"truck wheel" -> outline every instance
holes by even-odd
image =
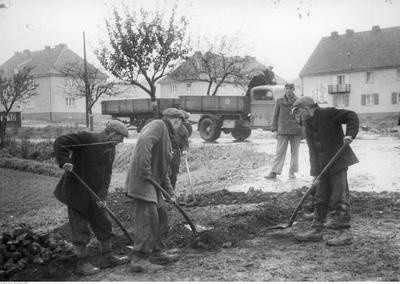
[[[208,142],[211,142],[217,140],[220,136],[221,132],[221,128],[217,125],[217,121],[216,120],[209,117],[206,117],[199,121],[199,131],[201,138]]]
[[[251,134],[251,128],[234,128],[231,133],[232,136],[238,141],[243,141],[248,138]]]

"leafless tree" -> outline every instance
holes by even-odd
[[[2,110],[0,113],[0,147],[3,148],[4,146],[4,140],[6,133],[7,123],[9,115],[16,103],[20,102],[21,103],[25,102],[33,96],[37,95],[36,91],[35,91],[39,84],[35,84],[31,72],[35,68],[31,66],[26,66],[16,71],[11,78],[7,78],[1,71],[0,74],[0,102]]]

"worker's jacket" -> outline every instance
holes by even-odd
[[[189,144],[188,137],[189,139],[189,133],[183,123],[182,123],[180,127],[175,131],[171,143],[172,141],[172,147],[174,151],[174,152],[178,150],[178,152],[181,151],[187,151]]]
[[[359,129],[359,120],[357,114],[352,111],[341,109],[331,108],[321,108],[317,107],[313,116],[305,122],[306,139],[309,148],[311,169],[309,174],[312,176],[317,176],[332,158],[343,144],[344,132],[343,134],[342,124],[346,124],[346,136],[356,137]],[[335,173],[352,165],[359,161],[349,145],[342,153],[333,165],[328,172],[328,175]]]
[[[291,112],[294,103],[289,102],[285,95],[284,97],[277,99],[276,103],[275,103],[272,122],[272,126],[271,131],[277,131],[277,135],[302,135],[302,129],[300,125],[296,121],[294,117]]]
[[[136,144],[134,152],[130,159],[130,164],[125,185],[125,191],[128,196],[147,201],[156,203],[160,202],[161,195],[146,179],[151,177],[170,193],[173,193],[173,191],[168,174],[170,164],[172,157],[171,136],[174,132],[171,124],[168,119],[163,118],[162,120],[154,120],[145,125],[141,131]]]
[[[58,165],[62,168],[65,163],[73,163],[73,170],[102,200],[106,199],[111,178],[113,161],[115,156],[115,144],[95,145],[82,145],[87,144],[107,142],[107,138],[105,133],[95,133],[83,131],[75,134],[70,134],[59,136],[54,143],[54,151]],[[95,201],[89,194],[82,183],[71,173],[64,173],[55,190],[54,194],[59,201],[85,214],[86,214],[91,206],[96,206]],[[72,146],[74,145],[81,145],[83,146]]]

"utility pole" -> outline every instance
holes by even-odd
[[[85,107],[86,123],[86,127],[89,127],[89,114],[88,110],[89,98],[89,87],[88,82],[87,67],[86,50],[85,35],[85,31],[83,31],[83,42],[84,60],[84,74],[85,92]]]

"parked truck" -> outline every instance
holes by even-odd
[[[198,130],[201,137],[206,141],[211,142],[217,140],[223,132],[227,134],[230,133],[237,141],[243,141],[251,135],[252,129],[260,128],[266,130],[271,130],[273,111],[275,100],[284,94],[284,85],[275,85],[273,86],[258,86],[253,88],[250,92],[250,96],[180,96],[179,99],[158,99],[159,110],[160,112],[169,107],[177,107],[193,114],[201,114],[198,123]],[[150,99],[126,99],[122,100],[112,100],[102,101],[102,114],[110,115],[114,118],[129,118],[130,124],[136,126],[139,132],[146,122],[154,117],[153,111]]]

